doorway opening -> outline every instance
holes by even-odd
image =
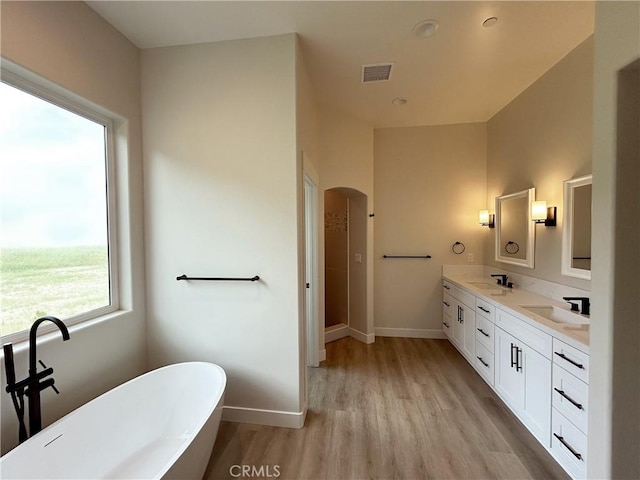
[[[347,336],[353,336],[361,340],[367,333],[367,196],[355,189],[340,187],[324,191],[325,277],[325,344]]]

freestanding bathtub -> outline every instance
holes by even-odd
[[[16,479],[202,479],[215,441],[221,417],[226,381],[225,371],[217,365],[200,362],[189,362],[166,366],[140,376],[109,391],[67,415],[0,458],[0,476],[3,480]]]

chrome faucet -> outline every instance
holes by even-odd
[[[11,394],[13,402],[19,421],[19,441],[22,442],[27,439],[26,428],[24,424],[24,396],[28,397],[29,407],[29,421],[30,437],[42,430],[40,391],[50,387],[59,395],[59,391],[55,387],[53,378],[44,379],[53,374],[53,368],[47,368],[43,362],[39,361],[40,365],[45,369],[40,372],[37,371],[36,338],[38,328],[44,321],[49,321],[55,324],[62,333],[63,341],[69,340],[70,336],[67,327],[57,318],[50,316],[45,316],[36,320],[31,327],[29,337],[29,376],[19,382],[15,381],[15,369],[13,359],[13,346],[9,344],[3,346],[5,357],[5,366],[7,378],[6,392]]]
[[[579,311],[583,315],[590,315],[590,299],[587,297],[563,297],[564,300],[568,302],[571,306],[571,311]],[[572,301],[581,301],[581,310],[578,309],[578,305]]]

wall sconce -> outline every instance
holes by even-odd
[[[546,226],[556,226],[556,213],[557,207],[547,207],[546,201],[533,201],[532,204],[532,220],[537,224],[542,223]]]
[[[493,214],[489,214],[489,210],[480,210],[479,213],[479,223],[483,226],[487,226],[490,228],[494,228],[495,226],[495,215]]]

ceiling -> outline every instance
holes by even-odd
[[[307,67],[318,101],[367,121],[374,127],[386,127],[481,122],[489,119],[591,34],[594,27],[594,3],[579,1],[497,1],[493,2],[475,1],[291,1],[277,2],[267,1],[90,1],[86,3],[141,49],[275,35],[294,32],[298,33]],[[361,84],[362,64],[394,62],[391,79],[387,82]],[[419,21],[436,19],[440,26],[434,35],[423,39],[413,35],[412,29]],[[493,16],[499,19],[491,28],[483,28],[483,20]],[[406,97],[407,103],[399,106],[391,103],[397,97]]]

